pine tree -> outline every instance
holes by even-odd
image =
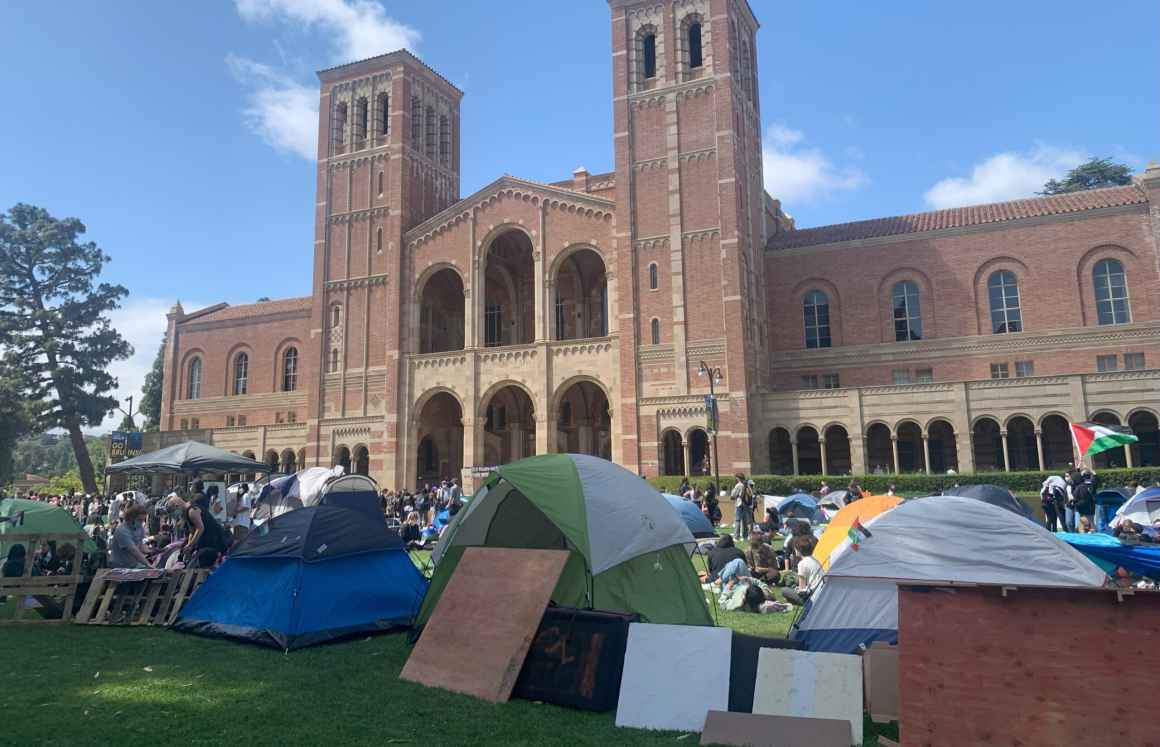
[[[1107,187],[1131,184],[1132,174],[1130,167],[1122,164],[1117,164],[1106,158],[1093,158],[1074,168],[1061,180],[1052,179],[1045,183],[1042,195],[1054,195]]]
[[[130,357],[132,348],[111,325],[107,316],[129,292],[123,286],[96,282],[108,257],[95,243],[77,241],[86,230],[79,218],[56,219],[43,208],[18,203],[5,215],[0,215],[0,343],[6,348],[7,358],[23,380],[25,399],[39,404],[35,425],[41,429],[62,428],[67,432],[76,458],[80,480],[86,492],[98,493],[98,483],[81,428],[97,426],[118,404],[114,396],[117,380],[107,372],[110,363]]]
[[[151,370],[146,376],[143,385],[141,403],[138,411],[144,419],[142,425],[142,431],[159,431],[163,386],[164,355],[167,342],[163,339],[156,356]]]
[[[16,374],[6,362],[0,361],[0,485],[8,483],[14,476],[14,459],[18,441],[27,431],[31,423],[31,409],[22,396],[21,387]]]

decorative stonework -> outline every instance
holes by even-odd
[[[451,367],[465,366],[467,358],[465,353],[461,353],[443,354],[434,354],[416,355],[411,357],[414,368],[419,369],[435,369]]]
[[[594,355],[611,352],[612,348],[611,338],[581,341],[573,342],[556,342],[552,344],[552,355],[556,357]]]
[[[484,352],[479,354],[479,362],[482,364],[495,364],[529,360],[537,357],[537,350],[529,347],[517,347],[519,348],[500,349],[490,352]]]
[[[674,351],[672,345],[658,345],[656,346],[641,346],[638,350],[637,359],[641,362],[671,361],[674,356]]]
[[[389,280],[386,274],[347,279],[327,281],[326,286],[327,290],[340,290],[384,286],[388,285]]]

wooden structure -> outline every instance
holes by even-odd
[[[26,549],[20,575],[6,575],[14,570],[5,562],[5,575],[0,577],[0,623],[28,623],[69,622],[72,618],[77,590],[82,578],[84,536],[76,533],[59,533],[5,532],[1,537],[6,557],[11,547],[22,546]],[[65,575],[32,575],[38,559],[51,551],[57,558],[68,553],[67,548],[72,548],[71,567]]]
[[[196,569],[169,571],[158,569],[103,569],[96,574],[75,620],[76,624],[103,625],[170,625],[175,621],[184,604],[210,573],[210,570]]]

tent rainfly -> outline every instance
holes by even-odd
[[[141,455],[106,467],[105,473],[109,475],[122,474],[174,473],[197,474],[207,472],[245,472],[266,473],[271,471],[270,465],[209,445],[192,441],[164,448],[157,451]]]
[[[701,586],[684,546],[694,542],[692,533],[662,495],[641,478],[619,466],[600,458],[573,454],[545,454],[498,467],[446,529],[433,555],[437,567],[416,623],[421,626],[428,620],[465,549],[472,546],[569,550],[571,554],[551,599],[558,605],[571,607],[636,612],[650,623],[713,625]]]

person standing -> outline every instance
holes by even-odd
[[[1052,475],[1045,479],[1041,487],[1041,504],[1045,518],[1045,528],[1049,531],[1055,532],[1065,529],[1064,518],[1060,511],[1066,500],[1066,482],[1061,476]]]
[[[747,482],[743,474],[737,473],[736,482],[731,494],[735,509],[735,532],[737,537],[747,537],[753,525],[753,515],[754,495],[751,482]]]
[[[192,500],[187,502],[178,496],[173,496],[170,500],[170,506],[181,511],[190,534],[181,553],[188,567],[212,568],[228,547],[224,530],[211,514],[208,504],[208,499],[201,491],[201,483],[197,482]]]
[[[1089,525],[1094,524],[1094,515],[1095,505],[1094,501],[1095,491],[1095,480],[1093,474],[1087,470],[1083,470],[1079,484],[1073,487],[1073,497],[1077,528],[1081,519],[1086,519]]]

